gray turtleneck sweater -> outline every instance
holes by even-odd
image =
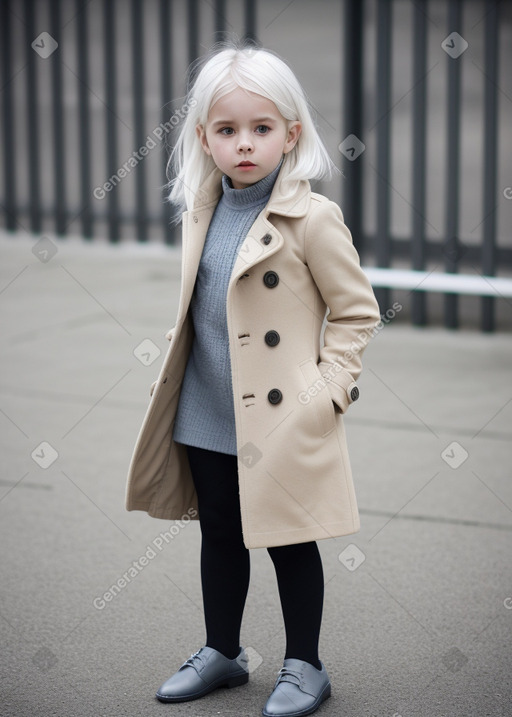
[[[268,202],[281,165],[280,163],[273,172],[255,184],[243,189],[234,189],[226,175],[222,179],[223,194],[217,206],[208,230],[201,258],[190,308],[194,325],[195,335],[182,386],[173,434],[174,441],[181,443],[223,453],[236,455],[237,451],[226,306],[228,284],[239,248],[256,218]]]

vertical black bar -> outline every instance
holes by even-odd
[[[245,24],[244,39],[249,40],[256,40],[256,5],[255,0],[245,0],[245,13],[244,11]]]
[[[11,5],[10,0],[5,0],[0,3],[1,52],[2,80],[3,107],[2,114],[3,122],[4,192],[3,203],[5,207],[5,226],[7,230],[14,231],[17,225],[16,166],[17,167],[15,149],[16,145],[15,132],[15,125],[13,119],[14,109],[13,96],[11,44]]]
[[[38,115],[38,84],[36,80],[36,61],[45,61],[38,56],[30,44],[36,39],[34,18],[35,8],[33,0],[25,0],[24,6],[25,14],[25,51],[27,60],[26,67],[26,92],[27,126],[28,135],[27,142],[27,153],[29,188],[29,208],[30,230],[35,233],[42,232],[41,194],[40,187],[40,147],[39,134],[40,124],[37,119]]]
[[[60,0],[50,0],[50,19],[52,36],[59,46],[50,57],[52,77],[52,102],[53,124],[53,153],[54,175],[54,204],[55,230],[57,234],[61,235],[65,234],[67,213],[66,208],[65,151],[65,125],[63,113],[62,68],[62,40],[60,34],[61,23]]]
[[[391,50],[392,28],[391,24],[392,6],[391,0],[378,0],[377,11],[377,70],[376,74],[377,90],[377,200],[376,217],[377,221],[376,238],[376,249],[377,267],[389,267],[391,260],[391,247],[389,234],[390,228],[390,193],[389,189],[390,175],[390,123],[391,101]],[[390,289],[377,289],[376,295],[382,311],[390,305]]]
[[[488,5],[488,10],[485,18],[484,63],[484,169],[483,196],[483,217],[482,270],[485,275],[494,275],[496,270],[496,218],[497,154],[498,113],[497,98],[498,74],[499,39],[499,4],[496,0],[492,0]],[[495,330],[495,301],[493,297],[482,297],[482,306],[481,327],[483,331],[489,332]]]
[[[115,50],[116,46],[115,25],[115,0],[104,0],[103,8],[104,14],[104,48],[106,91],[106,139],[107,179],[116,174],[118,169],[117,134],[116,124],[117,120],[117,107],[116,98],[117,78]],[[107,197],[108,235],[111,242],[117,242],[120,238],[119,203],[117,189],[115,188],[108,192]]]
[[[188,45],[188,49],[189,65],[195,61],[198,57],[199,29],[199,23],[198,0],[188,0],[187,3]]]
[[[413,74],[412,113],[413,125],[412,138],[413,144],[412,151],[413,173],[412,200],[413,207],[412,266],[413,270],[423,270],[425,266],[425,220],[426,208],[425,204],[426,190],[425,186],[426,168],[426,77],[427,43],[427,0],[418,0],[413,9]],[[411,317],[414,325],[425,325],[427,321],[426,312],[426,298],[424,292],[412,292]]]
[[[171,0],[160,0],[159,11],[160,44],[161,82],[161,105],[162,109],[161,124],[165,126],[169,119],[169,108],[173,93],[172,78],[172,56],[171,49],[172,45],[171,28]],[[172,216],[172,208],[163,196],[162,209],[162,216],[164,240],[167,245],[175,242],[175,236],[171,222]],[[162,158],[163,162],[162,173],[164,184],[170,179],[166,173],[168,158],[169,137],[167,132],[164,128],[162,138]]]
[[[217,41],[221,41],[225,39],[226,25],[226,4],[225,0],[215,0],[214,10],[215,14],[215,36]]]
[[[134,136],[135,143],[134,150],[138,152],[145,145],[144,126],[144,45],[143,18],[141,0],[132,0],[131,6],[132,12],[132,58],[133,96]],[[143,154],[143,159],[138,163],[135,175],[135,228],[138,241],[148,241],[146,189],[146,174],[145,158]]]
[[[456,59],[447,54],[448,71],[447,94],[447,147],[446,188],[446,217],[445,222],[446,232],[445,257],[445,268],[448,273],[454,273],[458,272],[459,253],[459,224],[460,174],[459,170],[460,154],[460,119],[461,59],[459,55]],[[458,318],[458,296],[454,294],[446,294],[444,301],[445,312],[444,323],[447,328],[457,328],[459,323]],[[451,0],[448,4],[448,33],[457,32],[462,36],[461,18],[461,0]]]
[[[76,0],[75,8],[76,16],[76,32],[78,79],[79,145],[80,181],[80,195],[82,235],[86,238],[93,238],[93,214],[91,210],[91,203],[96,201],[91,193],[91,156],[92,152],[90,138],[89,76],[88,67],[88,21],[87,8],[88,2],[84,0]]]
[[[343,81],[344,85],[343,106],[343,129],[344,137],[353,134],[363,142],[363,28],[364,6],[363,0],[345,0],[343,43],[344,53]],[[363,231],[362,218],[363,214],[362,169],[362,162],[360,157],[352,161],[344,158],[342,162],[344,178],[343,185],[343,211],[345,220],[353,235],[354,244],[361,254],[363,247]]]

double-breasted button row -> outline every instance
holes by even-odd
[[[263,282],[267,288],[272,289],[278,285],[279,281],[279,275],[273,271],[267,271],[263,277]],[[270,330],[266,332],[264,339],[266,344],[270,347],[274,347],[278,345],[280,341],[280,336],[278,332],[274,330]],[[274,388],[268,392],[267,397],[270,404],[275,405],[279,404],[282,400],[283,396],[281,390]],[[268,233],[262,237],[263,244],[267,245],[271,243],[272,239],[272,235]]]

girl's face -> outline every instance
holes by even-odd
[[[283,155],[291,151],[298,140],[301,130],[301,122],[285,120],[273,102],[257,94],[238,88],[220,98],[210,108],[206,125],[197,125],[196,131],[204,151],[212,157],[217,167],[230,178],[234,189],[245,188],[263,179],[277,167]]]

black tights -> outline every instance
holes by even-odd
[[[250,563],[249,550],[245,548],[242,537],[238,482],[237,456],[186,446],[198,499],[202,537],[201,560],[201,575],[207,640],[206,644],[233,660],[239,653],[241,622],[250,579]],[[324,588],[322,562],[316,542],[267,548],[275,567],[286,633],[286,658],[300,659],[319,667],[318,644],[322,613]]]

